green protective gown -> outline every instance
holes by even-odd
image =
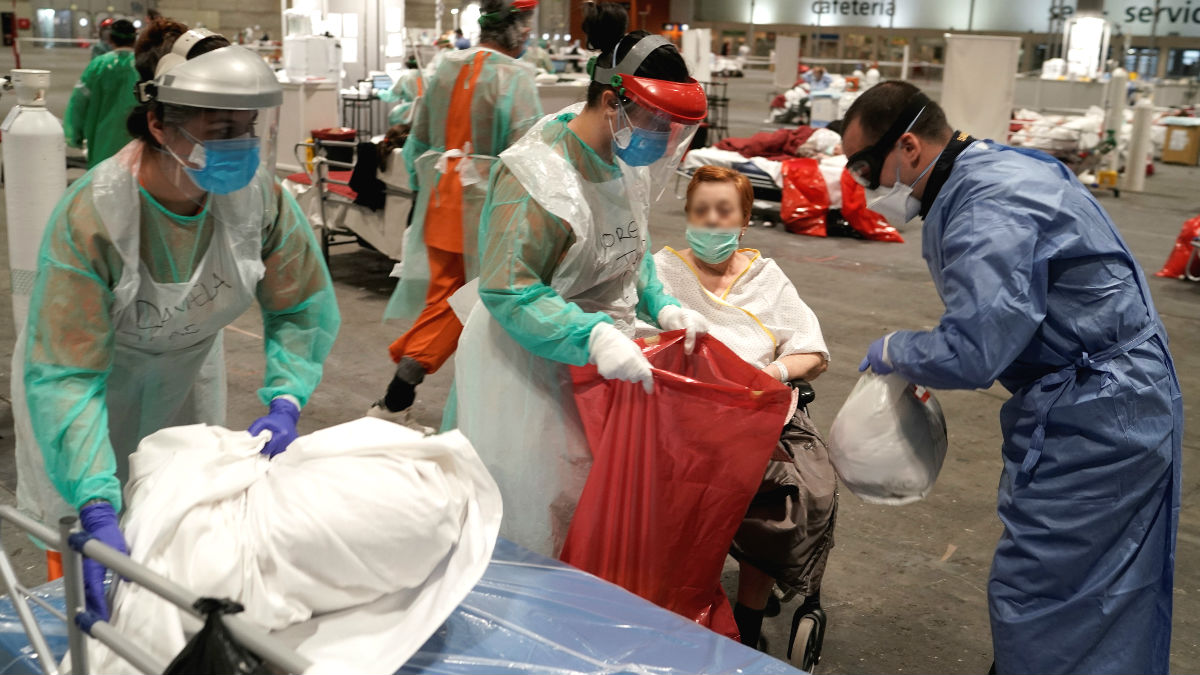
[[[445,52],[434,76],[426,81],[425,92],[414,105],[413,127],[403,149],[412,188],[417,194],[413,219],[405,237],[403,274],[385,310],[384,319],[414,319],[424,307],[431,274],[425,248],[427,232],[440,224],[425,221],[432,200],[439,198],[437,187],[442,175],[438,167],[446,152],[464,149],[447,147],[447,121],[454,115],[470,114],[471,127],[470,153],[476,158],[470,161],[480,181],[469,184],[464,180],[462,195],[463,253],[468,282],[476,276],[478,227],[482,205],[486,197],[487,177],[495,157],[523,136],[543,115],[531,68],[517,60],[483,47],[475,47],[468,50]],[[479,74],[469,111],[451,110],[450,102],[460,70],[469,66],[481,51],[488,55]]]
[[[102,39],[93,43],[90,50],[90,59],[93,60],[105,54],[111,53],[113,50],[112,46],[107,42]]]
[[[92,168],[113,155],[132,140],[126,126],[126,121],[130,113],[137,105],[135,90],[139,77],[134,64],[134,52],[130,49],[118,49],[99,56],[91,60],[73,91],[65,113],[64,130],[68,145],[80,149],[86,139],[88,167]]]
[[[198,384],[182,373],[190,357],[188,348],[158,356],[126,348],[129,339],[116,333],[134,310],[138,330],[214,301],[217,293],[241,293],[261,306],[266,360],[264,383],[257,393],[264,404],[281,395],[293,396],[304,406],[322,377],[323,365],[339,330],[340,317],[331,280],[311,228],[292,196],[264,171],[254,180],[254,196],[241,202],[212,196],[199,214],[187,218],[168,211],[130,177],[135,195],[127,217],[139,219],[120,236],[136,238],[140,272],[131,276],[106,222],[118,222],[100,212],[111,200],[95,177],[135,153],[134,144],[75,183],[58,205],[43,240],[23,350],[24,414],[39,448],[48,478],[66,506],[76,509],[92,499],[104,499],[120,510],[122,487],[117,473],[125,457],[142,437],[179,414],[155,410],[162,399],[203,400],[199,408],[220,419],[224,416],[224,366],[219,339],[208,360],[218,373]],[[256,268],[258,281],[240,285],[232,268],[221,272],[230,283],[198,287],[181,305],[148,312],[144,301],[122,302],[128,278],[168,289],[190,283],[212,256],[240,259],[238,266]],[[137,386],[136,404],[110,410],[114,380],[127,392]]]
[[[416,106],[412,132],[404,147],[404,155],[415,190],[419,188],[416,160],[429,151],[446,152],[445,122],[449,115],[463,112],[448,110],[453,88],[460,69],[471,62],[478,50],[491,52],[476,83],[476,95],[469,112],[472,119],[472,154],[495,156],[517,140],[541,118],[543,112],[531,69],[506,55],[479,47],[469,49],[445,52],[432,79],[426,83],[426,92]]]
[[[568,302],[550,284],[551,278],[563,274],[555,268],[578,239],[572,227],[541,204],[503,162],[494,170],[481,228],[480,296],[485,306],[516,342],[541,358],[577,366],[588,364],[588,343],[592,329],[600,322],[614,323],[614,317],[603,306],[587,312],[583,306],[592,306],[587,300],[575,298]],[[621,169],[601,157],[566,126],[574,114],[566,113],[548,123],[542,133],[545,144],[577,170],[584,186],[622,183]],[[656,325],[658,313],[667,305],[680,305],[679,301],[666,294],[657,276],[653,255],[642,255],[637,274],[637,317]],[[644,235],[649,250],[649,232]]]
[[[600,323],[610,323],[632,338],[636,317],[655,325],[663,307],[680,303],[665,293],[649,250],[649,179],[646,171],[605,161],[569,128],[572,112],[547,117],[502,156],[492,174],[481,234],[480,299],[465,322],[455,362],[454,418],[499,485],[506,509],[500,535],[545,555],[558,555],[593,461],[574,402],[569,365],[588,363],[591,330]]]
[[[402,124],[411,124],[416,102],[423,93],[422,78],[422,72],[418,69],[409,69],[402,73],[390,89],[379,92],[379,98],[385,102],[397,104],[389,111],[388,122],[390,126]]]
[[[554,65],[549,53],[546,49],[544,45],[532,45],[527,48],[525,52],[521,57],[522,61],[527,63],[544,72],[553,74],[555,71]]]

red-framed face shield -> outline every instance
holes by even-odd
[[[593,80],[613,87],[621,100],[616,121],[612,125],[614,152],[624,164],[634,167],[647,167],[657,197],[661,194],[689,146],[699,125],[707,117],[707,96],[699,82],[689,77],[687,82],[674,82],[633,75],[649,54],[664,46],[675,46],[663,36],[647,36],[639,40],[620,61],[616,63],[615,48],[612,64],[606,68],[594,63],[592,71]]]

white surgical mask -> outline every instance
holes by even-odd
[[[868,208],[883,216],[893,226],[903,225],[914,219],[920,212],[921,201],[912,195],[912,186],[919,182],[934,165],[938,158],[934,158],[911,184],[904,184],[900,179],[900,167],[896,171],[896,178],[894,184],[884,192],[883,188],[866,190],[867,204]]]

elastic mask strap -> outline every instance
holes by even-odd
[[[163,145],[158,148],[160,152],[163,152],[175,160],[180,166],[182,168],[186,170],[197,170],[188,165],[187,161],[178,156],[168,145]]]
[[[910,185],[913,186],[923,178],[933,167],[936,163],[941,154],[939,156],[934,158],[918,176]]]
[[[623,106],[618,106],[618,116],[615,128],[611,119],[609,122],[614,144],[622,150],[626,149],[632,141],[632,137],[634,126]],[[618,138],[618,131],[629,130],[629,136],[624,143]]]
[[[939,152],[939,156],[934,158],[925,168],[912,183],[907,184],[910,188],[918,182],[932,169],[941,155]],[[901,135],[909,132],[926,108],[922,107],[912,121]],[[900,167],[897,165],[897,171],[896,184],[901,184],[900,177]]]
[[[939,153],[939,156],[934,158],[917,177],[913,182],[907,184],[903,183],[900,177],[901,167],[897,165],[896,172],[896,178],[892,190],[896,189],[902,185],[911,188],[925,176],[933,167],[941,156]]]
[[[193,143],[193,150],[189,153],[188,162],[198,165],[198,169],[203,169],[207,163],[207,158],[204,146],[204,142],[197,139],[184,128],[180,126],[175,128],[188,140]],[[182,161],[169,147],[164,146],[170,154],[178,160]],[[192,168],[184,164],[185,168]]]

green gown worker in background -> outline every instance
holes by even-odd
[[[137,104],[135,88],[139,78],[135,65],[133,47],[137,33],[132,23],[120,18],[112,23],[109,38],[115,49],[91,60],[74,89],[66,110],[64,128],[67,141],[71,147],[81,148],[86,140],[88,169],[115,154],[133,139],[126,128],[127,117]]]

